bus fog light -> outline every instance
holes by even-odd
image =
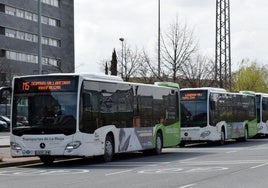
[[[81,144],[81,142],[79,141],[75,141],[73,142],[72,142],[68,144],[67,145],[65,149],[66,150],[69,152],[70,152],[74,149],[77,149]]]
[[[204,131],[203,134],[202,132],[200,136],[203,138],[204,138],[210,135],[212,133],[209,131]]]
[[[12,150],[17,150],[18,151],[22,150],[21,146],[17,143],[16,142],[12,142],[11,141],[10,146]]]

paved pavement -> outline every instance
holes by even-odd
[[[0,136],[0,147],[9,147],[10,143],[9,136]]]
[[[16,158],[12,158],[10,154],[10,141],[9,136],[0,136],[0,159],[3,159],[1,160],[0,161],[0,168],[3,167],[8,167],[22,165],[30,164],[40,162],[39,158],[37,157],[32,157]]]

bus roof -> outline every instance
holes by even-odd
[[[14,79],[17,78],[22,78],[37,77],[56,76],[78,76],[82,78],[82,79],[89,80],[113,82],[113,83],[117,82],[118,83],[135,84],[147,86],[152,87],[164,87],[172,89],[180,89],[179,86],[179,84],[170,82],[157,82],[154,84],[150,84],[131,82],[127,82],[125,81],[121,78],[117,76],[108,75],[89,73],[49,73],[51,74],[33,75],[15,76]]]
[[[170,82],[155,82],[154,85],[168,87],[175,88],[179,89],[180,88],[178,83]]]
[[[95,79],[102,80],[117,81],[122,82],[123,80],[123,79],[117,76],[107,75],[101,74],[97,74],[99,75],[92,73],[49,73],[51,74],[34,75],[17,76],[16,77],[16,78],[25,77],[34,77],[51,76],[81,76],[85,79]]]
[[[243,90],[245,91],[240,91],[238,92],[246,95],[256,96],[255,95],[257,94],[253,91]]]
[[[257,93],[254,94],[263,96],[268,97],[268,93],[255,92]]]
[[[194,90],[206,90],[214,92],[227,92],[225,89],[221,88],[207,87],[200,87],[198,88],[185,88],[181,89],[181,91]]]
[[[92,79],[107,80],[111,80],[116,81],[123,82],[123,79],[117,76],[109,75],[105,75],[101,74],[100,76],[100,74],[98,75],[94,74],[83,73],[79,74],[76,74],[82,76],[85,78]]]

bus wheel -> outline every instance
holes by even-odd
[[[159,155],[162,151],[162,146],[163,148],[162,143],[162,136],[160,132],[158,132],[156,138],[156,139],[155,154]]]
[[[180,141],[182,142],[179,143],[179,147],[184,148],[185,146],[185,142]]]
[[[224,145],[225,143],[225,133],[223,129],[221,131],[221,138],[219,143],[220,145]]]
[[[244,135],[243,141],[247,141],[248,139],[248,128],[246,127],[245,126]]]
[[[49,165],[53,164],[53,163],[55,159],[54,157],[48,156],[39,156],[40,159],[42,163],[46,164],[44,165]]]
[[[105,162],[109,162],[112,161],[113,156],[114,152],[114,148],[113,139],[112,140],[111,136],[107,135],[106,137],[104,150],[104,154],[103,158]]]

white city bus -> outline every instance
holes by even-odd
[[[268,135],[268,94],[264,93],[256,93],[256,100],[257,114],[258,132],[259,135],[264,135],[264,136]]]
[[[186,89],[181,89],[180,93],[181,109],[181,146],[184,146],[184,143],[206,141],[219,141],[222,145],[228,139],[241,139],[245,140],[249,137],[255,136],[257,133],[257,123],[255,101],[255,94],[232,93],[220,88],[188,88]]]
[[[172,147],[178,145],[180,140],[179,99],[179,88],[178,84],[160,83],[154,85],[125,82],[116,77],[108,76],[101,76],[82,74],[53,74],[49,75],[42,75],[15,77],[13,80],[12,103],[12,120],[11,135],[10,139],[11,143],[11,156],[16,157],[39,156],[42,162],[46,164],[52,163],[57,157],[86,157],[103,155],[105,161],[111,161],[114,153],[118,153],[145,150],[152,151],[157,154],[161,153],[162,147]]]

